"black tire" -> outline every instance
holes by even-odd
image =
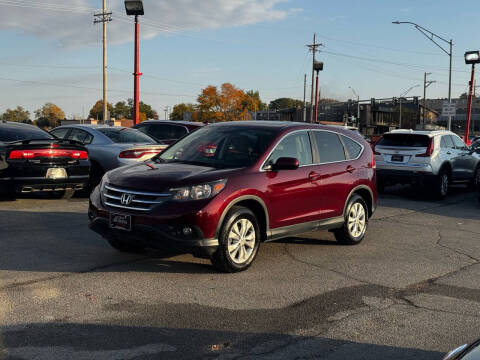
[[[107,238],[109,239],[106,239],[111,246],[115,249],[121,252],[130,253],[136,254],[144,252],[144,248],[140,246],[136,246],[132,244],[125,242],[123,242],[117,239],[111,238]]]
[[[217,250],[210,259],[214,267],[221,271],[231,273],[245,270],[250,266],[257,255],[261,238],[261,232],[255,215],[250,209],[238,206],[234,206],[226,216],[221,229],[219,237],[219,246]],[[246,227],[250,230],[244,234],[239,241],[240,243],[237,247],[238,251],[233,250],[233,254],[230,253],[228,248],[229,244],[229,234],[231,234],[235,225],[238,232],[238,226],[244,226],[239,222],[243,219],[247,220]],[[254,235],[252,247],[246,243],[247,234]],[[246,252],[244,257],[244,261],[242,261],[242,251]],[[230,244],[232,247],[236,244]]]
[[[450,183],[450,175],[445,169],[441,169],[437,177],[434,179],[432,189],[433,195],[435,198],[440,200],[445,199],[448,194],[448,191]]]
[[[467,185],[469,190],[476,191],[479,189],[480,183],[480,166],[478,166],[475,171],[473,179]]]
[[[365,201],[361,196],[357,195],[353,195],[350,199],[346,207],[344,218],[344,223],[342,228],[332,231],[338,243],[344,245],[356,245],[360,243],[365,237],[368,227],[368,209],[367,205]],[[349,225],[349,221],[353,211],[359,207],[360,205],[363,209],[363,220],[364,222],[363,229],[360,231],[361,224],[357,222],[357,228],[360,233],[357,236],[355,233],[355,225],[352,229]],[[362,219],[359,217],[359,221]]]

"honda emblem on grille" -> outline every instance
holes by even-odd
[[[124,193],[121,196],[121,197],[120,201],[122,205],[130,205],[133,199],[133,195],[132,194]]]

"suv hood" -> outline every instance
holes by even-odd
[[[218,169],[211,167],[184,164],[180,163],[164,164],[157,164],[150,161],[123,167],[113,170],[108,173],[109,183],[114,186],[127,188],[132,190],[155,191],[163,190],[175,187],[193,185],[228,178],[235,175],[240,169]]]

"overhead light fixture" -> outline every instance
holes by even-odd
[[[130,16],[131,15],[137,16],[140,15],[144,15],[143,1],[141,0],[126,0],[125,3],[126,14]]]
[[[480,63],[480,51],[469,51],[465,53],[465,63],[468,64],[473,64]]]

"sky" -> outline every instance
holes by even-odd
[[[163,119],[165,108],[183,102],[194,102],[203,87],[229,82],[244,90],[258,90],[264,103],[280,97],[303,99],[304,74],[307,74],[307,94],[310,93],[312,55],[305,45],[312,43],[314,33],[323,45],[316,59],[324,62],[324,71],[320,73],[321,96],[343,100],[356,97],[350,87],[363,99],[393,97],[416,85],[407,95],[423,97],[424,72],[432,73],[427,79],[437,81],[428,88],[427,98],[446,98],[448,93],[448,55],[411,25],[393,25],[392,21],[409,21],[417,23],[448,40],[453,39],[454,45],[452,97],[456,97],[467,90],[471,69],[463,62],[464,51],[480,49],[477,23],[480,10],[479,0],[448,1],[444,0],[349,0],[337,1],[315,0],[144,0],[145,16],[141,17],[140,71],[144,74],[140,81],[140,100],[153,106]],[[48,101],[62,107],[68,117],[86,116],[96,101],[102,98],[102,25],[93,23],[93,14],[101,8],[102,0],[0,0],[0,112],[22,105],[32,113]],[[107,0],[107,8],[113,12],[113,21],[108,24],[108,102],[113,103],[133,97],[133,19],[125,14],[123,0]],[[448,48],[448,44],[439,40],[439,44]]]

